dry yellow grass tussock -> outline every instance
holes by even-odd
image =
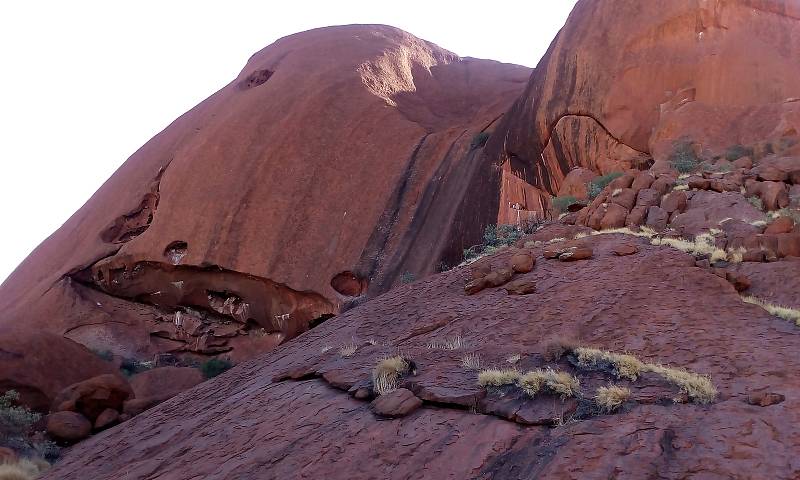
[[[609,413],[617,409],[631,397],[631,392],[629,388],[612,385],[604,387],[599,387],[596,392],[595,401],[598,406],[604,411]]]
[[[605,362],[614,368],[617,378],[626,378],[635,381],[645,368],[645,364],[632,355],[614,353],[594,348],[580,347],[574,350],[580,366],[589,367],[596,367]]]
[[[374,392],[379,395],[383,395],[397,389],[399,379],[404,374],[408,372],[409,368],[409,364],[407,360],[400,356],[394,356],[381,359],[373,369],[372,375]]]
[[[461,359],[461,366],[466,369],[471,370],[480,370],[482,363],[480,356],[474,353],[469,353],[464,355]]]
[[[490,386],[497,387],[514,384],[520,377],[520,372],[515,369],[486,369],[479,372],[478,379],[478,385],[485,387]]]
[[[770,314],[786,320],[794,322],[798,326],[800,326],[800,309],[793,308],[770,303],[762,299],[752,296],[743,296],[742,299],[745,303],[756,305],[767,311]]]
[[[580,391],[580,383],[577,378],[565,372],[559,372],[547,367],[547,369],[540,369],[528,372],[521,376],[518,381],[519,385],[525,393],[532,397],[542,391],[566,397],[570,397],[578,395]]]
[[[691,400],[697,403],[710,403],[717,397],[718,392],[708,376],[695,373],[682,369],[662,366],[658,364],[647,364],[647,370],[658,374],[671,383],[679,387],[682,392],[686,393]]]

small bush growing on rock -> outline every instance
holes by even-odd
[[[200,369],[205,378],[209,379],[217,376],[221,374],[234,366],[233,363],[226,359],[218,358],[212,358],[201,364]]]
[[[113,354],[110,350],[104,349],[106,350],[97,350],[93,349],[92,352],[96,354],[95,355],[104,360],[109,362],[113,360]]]
[[[726,151],[725,155],[725,159],[732,162],[746,156],[751,156],[752,158],[754,152],[752,148],[747,148],[739,144],[732,146]]]
[[[406,271],[401,275],[401,280],[403,284],[409,284],[414,282],[415,281],[415,277],[413,273]]]
[[[572,196],[559,196],[552,199],[551,203],[554,209],[561,213],[567,212],[570,206],[579,203],[579,201],[576,197]]]
[[[599,387],[596,392],[595,401],[599,408],[603,411],[609,413],[617,409],[631,397],[631,392],[630,388],[611,385],[605,387],[603,386]]]
[[[489,225],[484,229],[483,243],[463,250],[464,261],[469,262],[490,254],[502,247],[511,245],[521,238],[524,232],[516,225]]]
[[[518,382],[523,391],[530,396],[533,397],[540,392],[550,393],[564,397],[569,397],[578,396],[580,389],[580,383],[577,378],[565,372],[559,372],[547,367],[547,369],[540,369],[525,373],[520,377]]]
[[[698,157],[691,142],[685,139],[679,141],[674,144],[673,151],[669,158],[671,166],[680,173],[689,173],[699,168],[700,162]]]
[[[397,389],[399,380],[401,376],[409,371],[410,365],[408,361],[401,356],[394,356],[381,359],[373,369],[372,376],[373,384],[373,388],[376,394],[383,395],[391,392]]]
[[[587,184],[587,192],[589,199],[593,199],[597,197],[602,191],[607,186],[614,180],[624,175],[620,172],[612,172],[602,176],[598,176]]]
[[[30,432],[33,426],[41,417],[40,413],[33,412],[26,407],[17,405],[19,398],[19,394],[14,390],[9,390],[0,396],[0,430],[4,437],[26,437]]]
[[[506,385],[513,385],[520,377],[520,372],[515,369],[486,369],[479,372],[478,379],[478,384],[483,387],[491,386],[494,387],[498,387]]]

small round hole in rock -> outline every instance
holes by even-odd
[[[188,244],[184,241],[176,241],[169,244],[164,251],[164,255],[172,264],[176,265],[180,263],[187,253],[188,249]]]
[[[342,295],[350,297],[356,297],[362,295],[367,290],[368,284],[366,280],[349,271],[344,271],[333,277],[330,283],[332,288]]]

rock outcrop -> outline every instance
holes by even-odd
[[[367,25],[323,28],[286,37],[252,56],[238,78],[176,121],[136,152],[63,227],[37,248],[0,287],[0,324],[50,331],[95,348],[145,360],[162,351],[193,357],[223,354],[235,362],[275,347],[348,307],[398,284],[405,273],[420,276],[461,261],[461,251],[479,239],[485,225],[495,223],[500,179],[485,179],[492,166],[481,157],[484,139],[524,87],[530,68],[462,57],[392,27]]]
[[[598,175],[648,167],[652,160],[666,162],[680,141],[692,142],[709,157],[728,154],[744,147],[755,147],[755,152],[765,152],[766,144],[779,142],[782,137],[796,137],[800,129],[800,64],[794,60],[800,51],[800,9],[796,2],[781,0],[742,0],[716,1],[675,0],[650,8],[638,0],[579,1],[566,23],[533,74],[524,94],[515,104],[487,145],[488,154],[498,163],[507,164],[544,196],[581,193],[579,188],[561,188],[572,168],[590,169]]]

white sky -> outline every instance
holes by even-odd
[[[29,252],[67,220],[136,149],[168,125],[171,121],[232,80],[253,53],[285,35],[322,26],[357,23],[391,24],[461,55],[535,66],[573,7],[575,0],[437,1],[326,1],[292,0],[288,1],[118,0],[3,0],[0,9],[0,199],[3,211],[0,226],[0,281],[4,280]]]

